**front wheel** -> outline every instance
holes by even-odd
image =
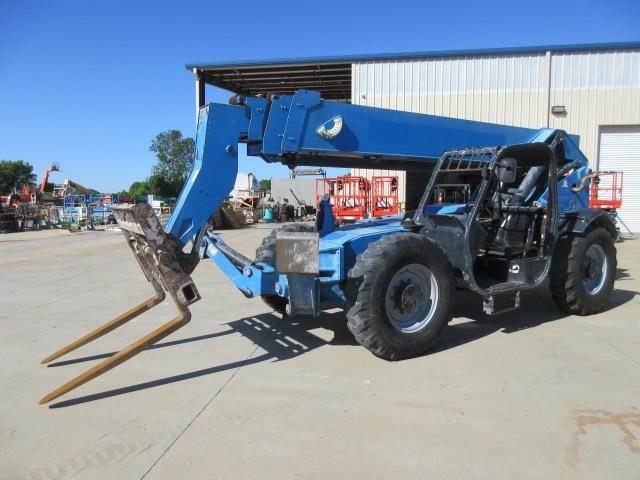
[[[550,285],[553,298],[560,307],[569,313],[580,315],[588,315],[604,309],[613,290],[617,266],[616,253],[613,239],[608,231],[603,228],[596,228],[589,232],[584,237],[572,235],[562,238],[558,243],[555,250],[550,275]]]
[[[348,326],[358,342],[377,356],[389,360],[395,360],[425,353],[434,343],[451,318],[451,300],[452,288],[451,267],[444,253],[431,241],[423,235],[411,233],[399,233],[384,237],[368,246],[367,250],[358,257],[354,266],[349,272],[347,289],[353,297],[347,314]]]

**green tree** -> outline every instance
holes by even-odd
[[[138,197],[145,196],[149,194],[149,183],[147,179],[142,181],[137,181],[132,184],[129,189],[128,193],[133,197]]]
[[[166,196],[177,196],[184,185],[192,168],[195,154],[195,143],[192,138],[184,137],[179,130],[168,130],[158,134],[152,141],[149,149],[156,154],[156,163],[152,170],[152,175],[162,177],[166,183],[162,185],[163,190],[167,185],[171,185],[171,194]],[[160,187],[160,181],[156,180],[156,187]]]
[[[35,183],[36,179],[36,175],[32,173],[33,171],[33,166],[28,163],[21,160],[16,161],[6,160],[0,160],[0,194],[10,194],[23,185],[29,183]]]
[[[180,192],[176,190],[176,185],[169,182],[165,177],[160,175],[154,174],[148,180],[149,193],[156,196],[165,197],[176,197]]]
[[[261,190],[270,191],[271,191],[271,180],[269,179],[264,179],[259,181],[259,187]]]

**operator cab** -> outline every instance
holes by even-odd
[[[555,144],[533,143],[505,147],[472,149],[447,152],[440,158],[413,218],[405,220],[405,225],[424,233],[447,252],[458,279],[472,289],[485,296],[495,292],[535,285],[545,277],[551,254],[555,228],[556,209],[555,205],[556,161],[554,152]]]

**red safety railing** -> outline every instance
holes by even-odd
[[[612,210],[619,209],[622,204],[623,171],[600,171],[594,173],[589,189],[589,203],[591,208],[607,210]]]
[[[350,221],[365,218],[370,214],[369,209],[371,185],[367,178],[356,176],[340,176],[342,177],[317,179],[316,182],[316,193],[317,205],[325,195],[328,195],[331,204],[334,217],[341,222]]]
[[[320,201],[325,197],[323,196],[328,195],[334,216],[335,218],[336,211],[335,204],[335,194],[337,178],[320,178],[316,180],[316,206],[319,207]]]
[[[386,215],[393,215],[399,213],[398,190],[398,176],[373,176],[371,182],[371,215],[374,217]]]
[[[343,176],[337,178],[335,189],[335,215],[337,219],[341,221],[362,219],[367,217],[369,212],[369,197],[371,188],[371,184],[366,178],[357,176]]]

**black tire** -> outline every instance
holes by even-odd
[[[357,257],[355,265],[348,273],[349,278],[345,289],[350,307],[347,313],[348,327],[358,342],[378,357],[389,360],[396,360],[411,357],[425,353],[435,342],[451,318],[451,297],[453,289],[452,269],[444,253],[433,242],[423,235],[412,233],[399,233],[386,236],[375,242],[371,243],[365,251]],[[435,278],[437,287],[437,300],[427,323],[415,331],[409,333],[402,331],[394,325],[388,314],[387,291],[397,272],[406,267],[415,264],[423,265],[430,270]]]
[[[617,266],[616,251],[611,234],[605,228],[595,228],[583,236],[569,235],[560,239],[556,245],[550,273],[550,286],[553,298],[560,308],[571,314],[584,315],[595,313],[604,309],[613,290]],[[599,290],[592,294],[587,291],[584,284],[591,272],[584,265],[585,254],[592,244],[600,245],[604,252],[607,264],[604,282]]]
[[[310,232],[315,231],[314,226],[300,223],[294,223],[285,225],[278,229],[273,230],[270,234],[263,238],[261,244],[256,250],[256,262],[262,262],[272,266],[276,264],[276,231],[301,232]],[[284,314],[288,301],[284,298],[279,296],[275,295],[262,295],[261,298],[268,306],[280,314]]]

